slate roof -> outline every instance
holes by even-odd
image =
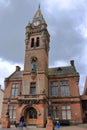
[[[67,66],[63,67],[59,67],[53,68],[49,68],[48,73],[49,76],[56,75],[65,75],[72,74],[76,74],[77,72],[75,68],[76,67],[70,66]]]
[[[42,23],[46,23],[44,17],[43,19],[43,15],[40,9],[40,5],[34,16],[32,23],[38,20]]]
[[[48,76],[59,76],[57,77],[65,75],[67,76],[68,75],[78,74],[78,73],[75,68],[74,66],[66,66],[64,67],[60,67],[52,68],[48,68]],[[15,71],[15,72],[11,74],[8,78],[12,79],[17,78],[22,78],[23,74],[23,71]]]
[[[15,72],[11,74],[8,78],[22,78],[23,74],[23,71],[15,71]]]

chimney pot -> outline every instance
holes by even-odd
[[[70,62],[71,66],[74,66],[74,60],[71,60]]]
[[[16,66],[16,71],[20,71],[21,67],[20,69],[20,66]]]

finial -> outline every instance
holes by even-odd
[[[39,4],[39,10],[40,8],[40,2]]]

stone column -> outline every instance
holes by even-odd
[[[9,115],[5,115],[5,116],[2,121],[2,128],[10,128],[10,119]]]
[[[52,118],[50,117],[47,118],[46,130],[53,130],[54,127]]]

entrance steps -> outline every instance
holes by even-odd
[[[33,130],[46,130],[46,128],[38,128],[35,126],[29,126],[26,128],[24,129]]]
[[[38,128],[35,126],[26,126],[28,127],[23,127],[23,130],[46,130],[46,128]],[[18,126],[17,128],[13,125],[11,125],[11,128],[9,128],[5,129],[0,126],[0,130],[21,130],[20,129]],[[2,128],[3,129],[1,129],[1,128]]]

